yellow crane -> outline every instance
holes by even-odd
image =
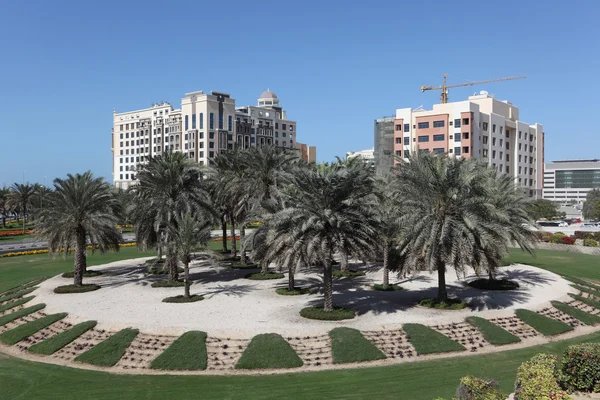
[[[431,90],[441,90],[441,103],[443,104],[447,103],[448,99],[448,90],[449,88],[469,86],[494,82],[505,81],[510,80],[523,79],[527,77],[525,75],[521,76],[505,77],[501,78],[478,81],[474,81],[457,84],[447,85],[446,80],[448,74],[444,74],[443,80],[443,84],[440,86],[434,87],[427,85],[421,87],[421,91],[423,92]]]

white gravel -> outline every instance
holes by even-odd
[[[57,276],[42,283],[36,293],[35,303],[47,303],[47,312],[68,312],[71,321],[96,320],[103,329],[139,328],[142,332],[161,334],[179,334],[188,330],[203,330],[213,336],[227,338],[249,338],[256,334],[272,332],[292,336],[324,334],[337,325],[366,330],[397,329],[404,323],[412,322],[430,325],[463,321],[466,316],[475,314],[483,317],[511,315],[513,309],[524,308],[535,310],[548,306],[550,300],[566,300],[571,289],[568,281],[553,273],[526,265],[516,265],[504,268],[502,273],[519,282],[521,286],[519,290],[507,292],[484,292],[464,286],[452,270],[447,273],[448,294],[469,300],[477,306],[477,311],[439,311],[413,306],[418,299],[436,296],[436,274],[422,273],[409,280],[391,279],[406,289],[398,292],[380,292],[369,290],[368,285],[381,282],[381,271],[373,266],[364,278],[334,280],[334,301],[336,305],[352,308],[359,312],[359,316],[353,320],[338,322],[313,321],[300,317],[299,312],[303,307],[322,304],[322,297],[319,291],[321,279],[317,272],[297,273],[296,285],[315,289],[315,294],[300,296],[282,296],[275,293],[274,288],[287,286],[287,279],[264,281],[254,281],[242,278],[249,272],[222,268],[210,261],[196,261],[191,268],[192,279],[196,282],[192,287],[192,293],[205,295],[205,300],[187,304],[168,304],[161,301],[165,297],[183,294],[183,288],[151,288],[150,283],[165,277],[150,277],[144,273],[143,259],[116,262],[92,268],[105,271],[105,275],[94,278],[85,278],[83,282],[100,284],[103,289],[83,294],[56,294],[52,291],[56,286],[68,284],[73,280]]]

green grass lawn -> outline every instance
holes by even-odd
[[[42,304],[38,304],[28,307],[22,309],[11,313],[10,314],[6,314],[0,317],[0,327],[6,324],[24,316],[40,310],[44,308],[46,304]]]
[[[207,249],[215,251],[222,251],[223,247],[223,242],[221,241],[216,241],[212,240],[207,243]],[[239,252],[240,248],[240,241],[236,239],[236,248]],[[227,249],[231,251],[231,242],[229,239],[227,242]]]
[[[59,313],[55,314],[47,315],[41,318],[26,323],[5,332],[0,335],[0,341],[8,345],[13,345],[60,320],[66,317],[68,313]]]
[[[303,366],[303,362],[285,339],[279,334],[261,334],[254,336],[235,367],[238,369],[258,369],[281,368],[294,368]]]
[[[25,235],[5,236],[0,236],[0,244],[5,244],[13,242],[19,242],[24,240],[25,239],[35,239],[36,235],[26,234]]]
[[[578,295],[570,293],[569,294],[570,296],[576,300],[595,308],[600,309],[600,302],[597,301],[590,298],[588,298]]]
[[[58,256],[54,258],[48,254],[38,254],[40,255],[21,256],[0,258],[0,277],[0,292],[16,285],[24,283],[31,280],[45,276],[50,276],[69,271],[73,269],[73,255],[66,257],[62,256]],[[87,259],[88,267],[99,265],[126,259],[142,257],[147,257],[155,255],[156,251],[147,251],[143,252],[134,247],[124,247],[118,252],[111,252],[103,254],[97,251],[88,255]]]
[[[551,336],[564,333],[574,329],[568,324],[545,316],[529,310],[521,309],[515,310],[515,315],[523,321],[545,336]]]
[[[38,354],[50,355],[72,342],[84,333],[96,326],[97,322],[95,321],[87,321],[78,324],[67,330],[51,337],[28,348],[30,352]]]
[[[87,363],[99,366],[114,366],[122,357],[132,341],[133,341],[139,332],[137,329],[131,329],[127,328],[120,331],[75,358],[75,361]]]
[[[466,322],[476,327],[483,335],[486,341],[494,345],[502,345],[520,342],[520,338],[514,335],[497,325],[481,317],[472,316],[466,318]]]
[[[403,329],[407,335],[409,340],[419,354],[427,354],[451,352],[458,351],[462,351],[467,350],[461,344],[438,332],[422,324],[404,324]]]
[[[175,340],[172,344],[151,363],[151,369],[170,370],[205,370],[207,367],[207,354],[206,343],[207,333],[199,331],[188,331]]]
[[[32,292],[38,288],[36,287],[32,287],[30,288],[18,291],[12,291],[8,294],[4,296],[0,297],[0,302],[4,302],[18,298],[22,296],[24,296]]]
[[[328,332],[332,340],[332,355],[334,364],[360,362],[378,360],[387,358],[383,352],[370,341],[364,337],[359,330],[343,327],[338,327]]]
[[[511,249],[510,254],[506,261],[527,264],[548,270],[557,274],[600,282],[600,259],[598,256],[549,250],[536,250],[536,256],[533,257],[519,249]]]
[[[551,304],[557,309],[577,319],[583,323],[587,325],[592,325],[600,323],[600,317],[596,315],[591,314],[581,310],[575,307],[570,306],[564,303],[556,301],[552,301]]]
[[[4,312],[18,306],[26,303],[34,298],[36,296],[28,296],[12,302],[0,306],[0,313]]]

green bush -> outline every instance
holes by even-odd
[[[561,389],[555,377],[556,359],[553,355],[547,354],[538,354],[529,361],[524,362],[518,369],[514,396],[515,400],[537,400],[541,399],[564,400],[572,399]]]
[[[334,310],[330,312],[325,312],[322,307],[307,307],[300,310],[300,315],[305,318],[319,320],[324,320],[335,321],[347,319],[353,319],[355,316],[355,312],[351,310],[343,308],[334,308]]]
[[[68,313],[60,313],[56,314],[47,315],[38,319],[25,323],[5,332],[0,335],[0,341],[8,345],[13,345],[47,327],[51,325],[57,321],[66,317]]]
[[[147,269],[147,273],[154,275],[168,275],[170,271],[163,269],[165,268],[161,265],[162,266],[152,266]],[[184,269],[178,266],[177,270],[179,273],[183,273]]]
[[[569,346],[565,352],[558,366],[559,373],[558,374],[562,387],[570,391],[600,392],[600,343],[585,343],[583,344]]]
[[[189,303],[204,300],[204,297],[200,295],[190,295],[190,297],[186,298],[186,297],[182,295],[177,295],[179,296],[168,297],[162,300],[162,302],[169,303]]]
[[[520,338],[514,335],[497,325],[481,317],[472,316],[466,318],[466,322],[476,327],[483,335],[486,341],[494,345],[502,345],[520,342]]]
[[[483,290],[514,290],[519,289],[519,285],[516,281],[512,281],[507,279],[491,279],[480,278],[467,283],[468,286],[478,289]]]
[[[311,292],[309,289],[305,288],[295,287],[293,291],[292,289],[291,292],[287,287],[285,288],[280,288],[275,290],[276,293],[280,295],[290,296],[299,295],[309,294]]]
[[[472,376],[466,376],[462,378],[456,392],[455,400],[505,400],[508,396],[500,391],[498,381],[483,379]]]
[[[235,269],[256,269],[261,268],[256,264],[242,264],[236,263],[234,264],[226,265],[226,268]]]
[[[284,274],[280,273],[271,272],[263,273],[259,272],[257,273],[253,273],[246,275],[246,278],[252,280],[265,280],[280,279],[284,278]]]
[[[126,328],[120,331],[75,358],[75,361],[87,363],[94,365],[110,367],[115,365],[122,358],[130,344],[135,338],[139,332],[137,329]]]
[[[408,339],[419,354],[428,354],[461,351],[466,350],[464,346],[439,332],[432,329],[427,326],[420,324],[404,324],[403,329],[407,335]]]
[[[28,348],[28,351],[38,354],[50,355],[61,349],[89,330],[95,327],[97,323],[96,321],[87,321],[78,324],[69,329],[36,344]]]
[[[161,354],[151,363],[150,369],[169,370],[205,370],[207,367],[207,354],[206,343],[207,333],[199,331],[190,331],[183,334],[177,339]]]
[[[97,290],[101,288],[101,286],[94,284],[84,284],[80,286],[74,285],[67,285],[59,286],[54,289],[54,293],[61,294],[83,293]]]
[[[598,247],[598,241],[597,241],[594,239],[588,238],[590,239],[584,239],[583,241],[583,245],[587,247]]]
[[[439,301],[435,298],[430,298],[419,301],[419,305],[424,307],[445,310],[459,310],[467,308],[470,306],[466,301],[458,299],[452,299],[450,298],[445,301]]]
[[[555,231],[554,236],[566,236],[565,233],[558,231],[560,232],[556,232]]]
[[[89,278],[90,277],[95,277],[99,276],[103,274],[101,271],[88,270],[83,273],[83,277]],[[62,277],[65,278],[74,278],[74,273],[73,271],[69,271],[62,274]]]
[[[345,271],[337,270],[333,270],[332,274],[334,278],[351,278],[356,277],[365,276],[365,272],[361,271],[353,270],[343,270]]]
[[[403,288],[401,286],[397,285],[392,285],[374,284],[373,286],[372,284],[372,289],[376,291],[396,291],[403,290]]]
[[[261,334],[254,336],[245,350],[235,367],[237,369],[260,369],[283,368],[295,368],[303,366],[303,362],[286,340],[278,334],[270,333],[272,334]]]
[[[359,330],[343,327],[333,328],[329,333],[331,340],[333,363],[335,364],[360,362],[378,360],[387,358],[383,352],[370,341],[364,337]]]
[[[185,286],[185,282],[177,280],[179,281],[158,281],[151,284],[151,287],[156,288],[161,288],[168,287],[166,288],[175,287],[181,287]]]
[[[545,336],[551,336],[561,334],[574,329],[568,324],[528,310],[522,309],[515,310],[515,315],[524,322]]]

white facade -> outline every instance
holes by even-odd
[[[149,157],[159,155],[166,151],[180,151],[186,153],[189,158],[202,165],[209,165],[210,161],[219,152],[236,147],[244,148],[269,145],[295,150],[296,131],[297,123],[287,119],[286,113],[279,105],[279,100],[273,92],[266,90],[258,100],[259,106],[235,108],[235,100],[225,93],[213,92],[207,95],[201,91],[188,93],[181,99],[181,109],[175,109],[168,103],[153,104],[149,109],[120,113],[113,112],[112,148],[113,156],[113,179],[115,187],[126,188],[134,182],[137,167],[147,161]]]
[[[570,203],[574,202],[581,203],[585,201],[587,193],[591,190],[596,189],[600,189],[600,159],[593,159],[591,160],[565,160],[555,161],[549,164],[545,164],[544,175],[543,198],[552,201],[562,203]]]
[[[347,151],[346,156],[348,159],[358,157],[366,161],[374,162],[374,148],[371,149],[363,150],[355,152],[348,152]]]

